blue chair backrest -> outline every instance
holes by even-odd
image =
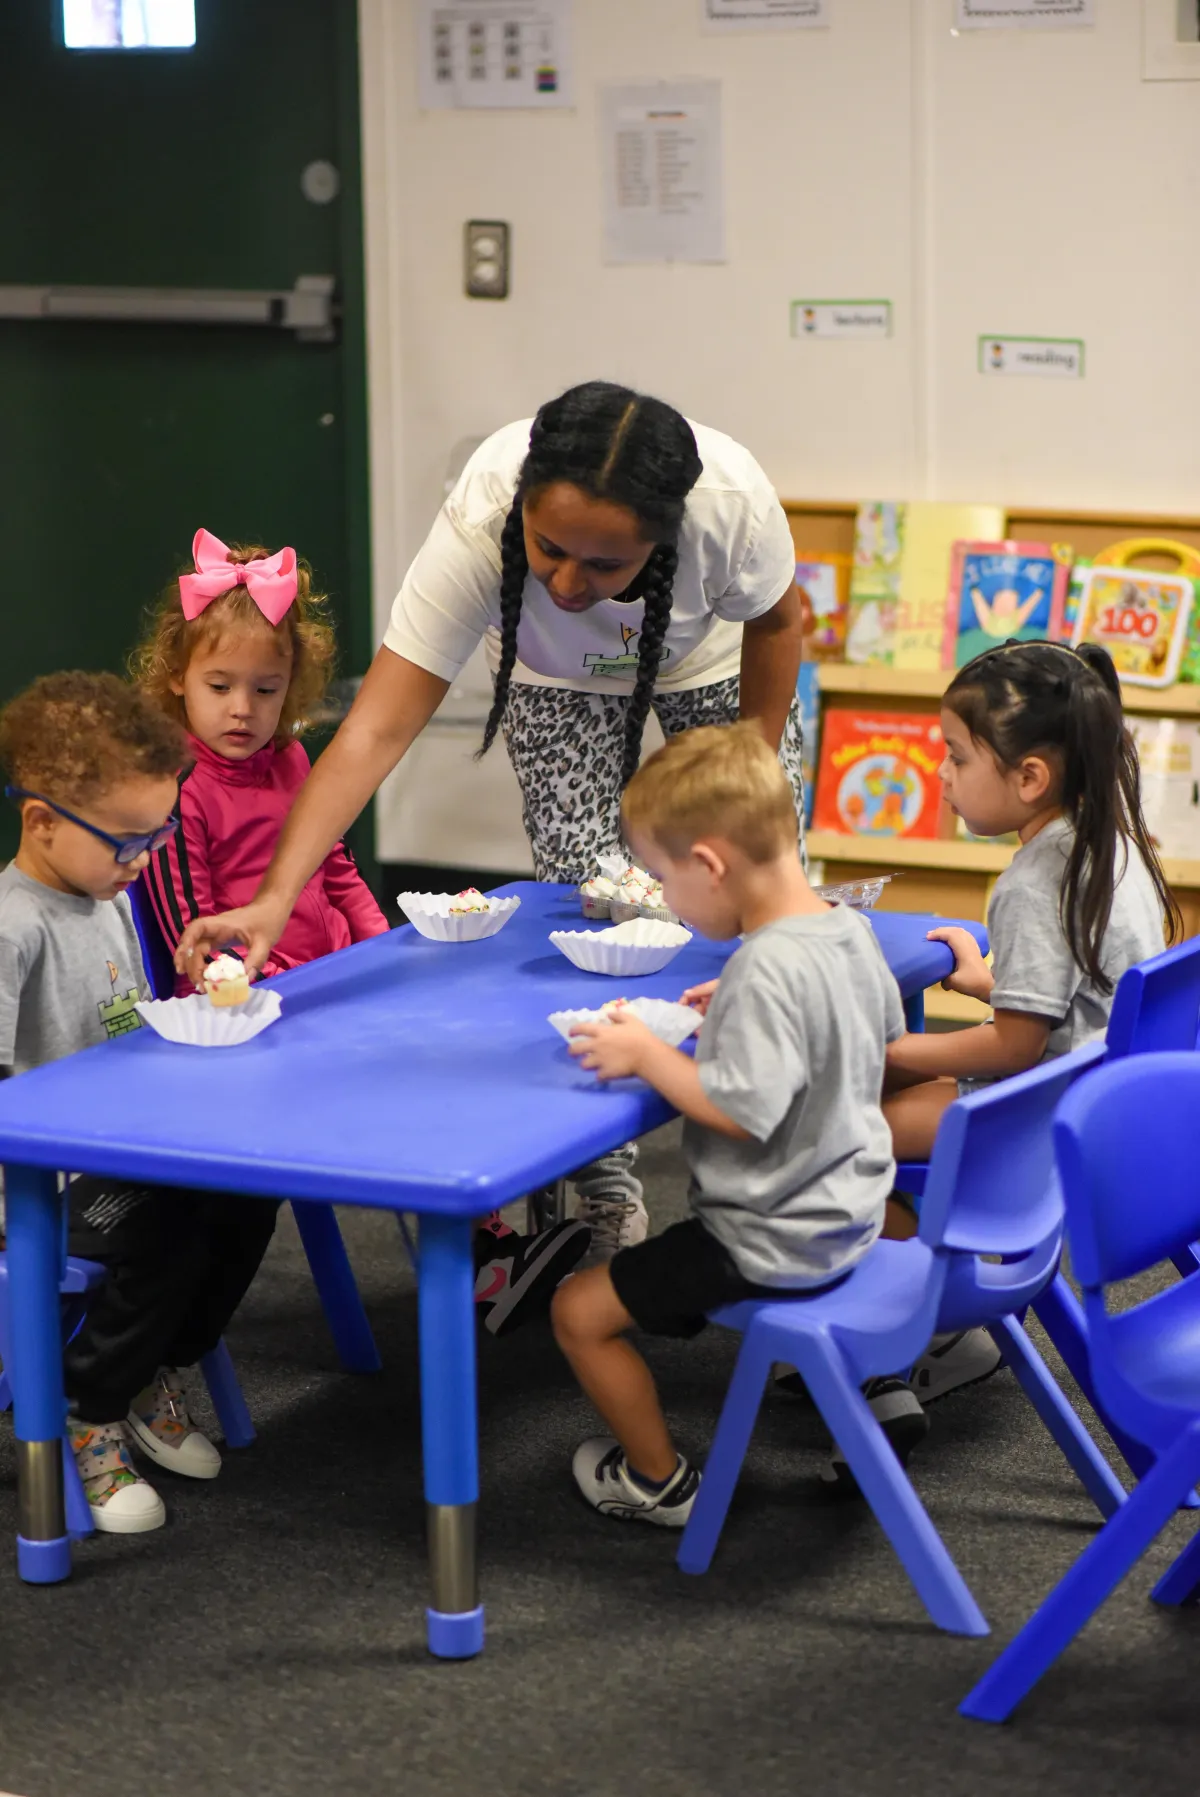
[[[144,966],[154,999],[167,999],[173,996],[175,985],[175,972],[171,952],[159,929],[148,890],[142,875],[128,889]]]
[[[1176,945],[1127,970],[1117,986],[1107,1031],[1106,1044],[1110,1060],[1128,1054],[1195,1049],[1200,1031],[1200,937]]]
[[[1054,1142],[1066,1209],[1073,1270],[1085,1290],[1097,1290],[1161,1263],[1178,1247],[1200,1237],[1200,1056],[1193,1051],[1130,1056],[1109,1064],[1064,1099],[1054,1123]]]
[[[1100,1041],[957,1100],[943,1115],[932,1154],[920,1214],[919,1238],[930,1248],[948,1248],[959,1252],[1024,1255],[1043,1243],[1062,1222],[1062,1202],[1055,1173],[1051,1125],[1058,1103],[1075,1081],[1104,1061],[1105,1047]]]

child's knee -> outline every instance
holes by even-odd
[[[565,1353],[619,1333],[609,1313],[616,1301],[610,1276],[606,1267],[598,1267],[567,1277],[555,1292],[551,1307],[551,1321],[556,1340]]]

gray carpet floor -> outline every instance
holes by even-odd
[[[480,1557],[489,1628],[486,1655],[471,1663],[439,1664],[427,1656],[413,1288],[391,1218],[347,1212],[344,1227],[385,1360],[383,1375],[358,1379],[339,1372],[289,1216],[229,1338],[260,1434],[253,1449],[231,1454],[214,1486],[160,1479],[171,1517],[158,1534],[85,1543],[69,1584],[34,1590],[5,1574],[0,1642],[0,1787],[23,1797],[207,1797],[213,1793],[527,1797],[703,1797],[910,1793],[926,1797],[1008,1797],[1018,1786],[1062,1795],[1195,1792],[1200,1690],[1200,1613],[1156,1610],[1146,1592],[1189,1533],[1181,1517],[1007,1728],[961,1721],[955,1704],[1092,1536],[1097,1518],[1007,1373],[935,1407],[931,1435],[911,1467],[920,1495],[993,1626],[990,1641],[954,1640],[930,1625],[877,1526],[861,1502],[828,1502],[817,1480],[822,1438],[813,1413],[780,1397],[767,1400],[717,1562],[702,1580],[676,1572],[673,1536],[596,1518],[575,1495],[568,1471],[573,1446],[597,1426],[542,1325],[480,1347],[483,1486]],[[693,1344],[652,1342],[647,1349],[683,1445],[703,1455],[732,1365],[734,1341],[712,1330]],[[675,1129],[651,1137],[644,1159],[650,1211],[660,1227],[683,1212],[683,1171]],[[11,1424],[0,1435],[0,1530],[15,1528]]]

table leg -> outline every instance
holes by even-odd
[[[53,1583],[67,1578],[71,1570],[70,1544],[65,1521],[62,1454],[65,1416],[59,1288],[62,1252],[62,1205],[55,1173],[15,1164],[5,1169],[6,1223],[12,1364],[11,1369],[18,1486],[17,1558],[20,1578],[32,1583]]]
[[[924,1033],[925,1023],[924,992],[919,991],[902,1000],[906,1027],[910,1033]]]
[[[426,1214],[420,1220],[418,1291],[424,1473],[432,1603],[426,1614],[429,1651],[440,1657],[467,1658],[483,1648],[484,1613],[478,1597],[475,1543],[478,1467],[473,1237],[475,1227],[470,1220]]]

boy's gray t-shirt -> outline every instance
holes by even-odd
[[[134,1006],[139,999],[150,997],[129,899],[124,893],[110,901],[65,894],[34,880],[11,864],[0,873],[0,1065],[20,1073],[140,1027],[142,1021]]]
[[[1074,960],[1059,917],[1060,894],[1074,833],[1071,824],[1061,817],[1047,825],[1015,854],[1009,868],[998,878],[988,911],[988,928],[993,957],[994,986],[989,999],[992,1008],[1039,1015],[1053,1021],[1044,1059],[1051,1059],[1075,1050],[1106,1033],[1114,992],[1103,993]],[[1101,961],[1114,990],[1126,969],[1162,951],[1164,944],[1163,911],[1150,874],[1135,844],[1117,843],[1116,876],[1111,916],[1103,940]]]
[[[824,913],[784,918],[751,934],[726,964],[701,1032],[696,1057],[701,1085],[708,1098],[754,1138],[738,1141],[688,1121],[683,1143],[692,1175],[690,1204],[701,1222],[726,1249],[744,1277],[757,1285],[795,1290],[830,1280],[857,1260],[879,1233],[894,1174],[891,1136],[880,1107],[886,1043],[905,1033],[901,995],[867,920],[840,904]]]

